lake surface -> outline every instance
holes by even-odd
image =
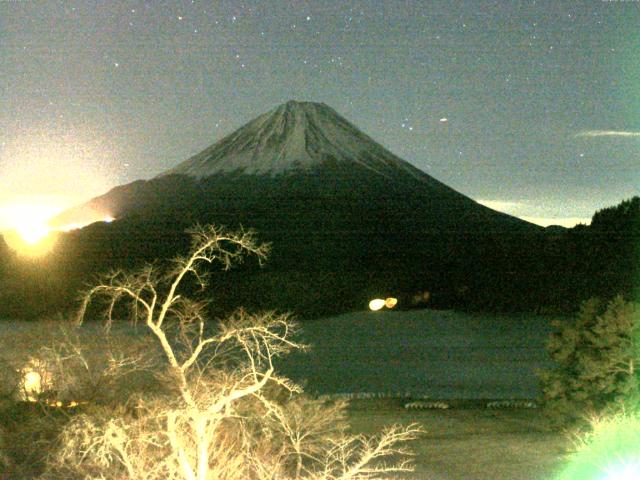
[[[280,372],[305,385],[306,392],[322,394],[345,393],[382,393],[394,396],[426,397],[437,399],[529,399],[538,397],[541,393],[536,370],[551,366],[544,346],[551,331],[550,318],[528,314],[520,315],[482,315],[449,311],[422,310],[353,313],[305,322],[302,333],[303,341],[312,347],[305,355],[297,353],[278,361],[277,367]]]

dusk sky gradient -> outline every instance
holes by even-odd
[[[497,209],[543,223],[573,223],[587,220],[596,210],[640,193],[640,1],[366,1],[168,2],[0,0],[0,205],[36,198],[64,208],[100,194],[115,185],[154,176],[188,158],[259,115],[290,99],[324,102],[397,155],[460,192]]]

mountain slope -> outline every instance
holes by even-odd
[[[244,304],[302,310],[324,309],[325,301],[333,302],[332,313],[355,307],[370,295],[425,290],[441,292],[441,299],[454,298],[457,291],[506,291],[504,283],[515,282],[514,269],[531,276],[535,263],[528,246],[544,229],[483,206],[410,165],[371,139],[326,105],[306,102],[288,102],[257,118],[196,155],[152,179],[124,185],[60,215],[54,221],[61,225],[113,216],[117,220],[107,226],[93,226],[76,233],[69,251],[82,252],[85,269],[95,271],[107,266],[126,265],[173,255],[185,246],[182,231],[194,222],[256,228],[262,240],[272,242],[273,248],[266,271],[232,278],[240,286],[232,296],[228,290],[224,296]]]
[[[391,176],[403,172],[426,181],[433,180],[411,165],[397,157],[367,136],[328,106],[319,103],[290,101],[253,120],[215,144],[163,174],[181,174],[201,178],[216,174],[240,171],[244,174],[273,176],[294,171],[309,171],[328,159],[334,159],[367,169],[376,174]]]
[[[453,218],[462,214],[468,220],[476,217],[483,222],[506,224],[536,228],[523,221],[489,209],[464,196],[399,158],[363,133],[325,104],[290,101],[260,116],[196,155],[149,181],[138,181],[115,188],[106,194],[65,212],[53,220],[56,225],[79,223],[93,217],[97,220],[109,215],[118,218],[134,213],[146,215],[185,209],[190,210],[217,202],[249,202],[328,197],[345,201],[364,200],[381,204],[398,199],[445,225],[461,218]]]

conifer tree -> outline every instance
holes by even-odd
[[[575,321],[571,323],[555,322],[556,331],[551,334],[547,347],[555,366],[541,374],[545,405],[550,417],[558,423],[567,424],[586,418],[592,414],[599,414],[637,399],[639,386],[638,381],[639,340],[640,308],[635,304],[625,301],[620,295],[607,303],[594,298],[584,302]]]

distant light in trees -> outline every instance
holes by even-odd
[[[23,389],[25,400],[33,402],[37,400],[38,395],[42,392],[42,380],[41,376],[38,372],[34,371],[29,371],[24,374],[23,380]]]
[[[385,307],[390,309],[395,307],[398,302],[397,298],[391,297],[387,297],[389,298],[383,299],[377,298],[370,301],[369,304],[369,309],[373,311],[378,311]]]
[[[390,309],[395,307],[396,306],[398,302],[397,298],[391,297],[385,299],[385,306]]]
[[[385,307],[385,300],[381,299],[374,299],[369,302],[369,309],[373,311],[377,311]]]

